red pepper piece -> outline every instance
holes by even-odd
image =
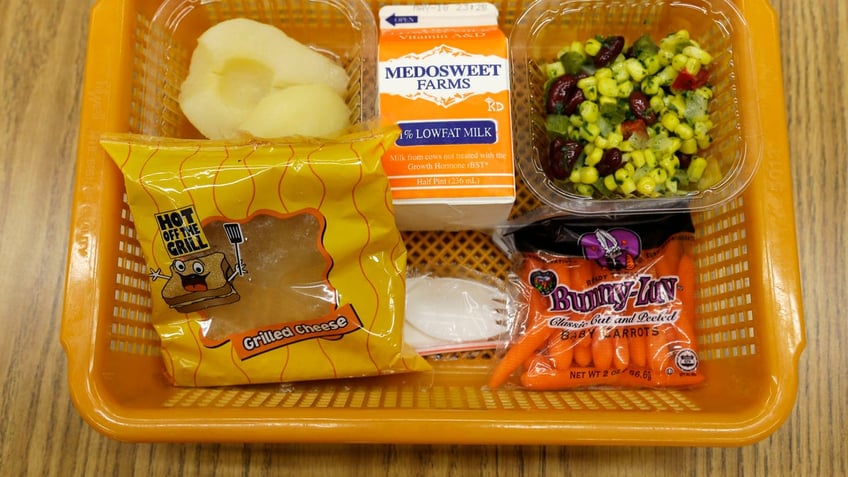
[[[694,90],[706,84],[709,79],[709,72],[705,69],[701,69],[695,76],[683,68],[678,75],[672,85],[672,89],[680,91],[687,90]]]
[[[635,133],[639,139],[647,139],[648,137],[647,129],[645,121],[642,119],[625,120],[621,124],[621,131],[624,139],[629,139]]]

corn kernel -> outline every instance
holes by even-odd
[[[574,168],[571,172],[569,178],[569,182],[577,184],[581,182],[580,181],[581,176],[579,168]]]
[[[702,65],[701,62],[694,58],[690,58],[686,61],[685,68],[690,74],[695,75],[700,71]]]
[[[658,79],[661,83],[661,85],[669,85],[673,82],[676,77],[678,72],[671,66],[667,66],[654,77]]]
[[[631,152],[631,158],[633,165],[637,168],[641,167],[645,165],[645,154],[643,150],[635,150]]]
[[[645,161],[645,165],[651,168],[656,167],[657,163],[657,159],[655,154],[653,150],[649,149],[644,150]]]
[[[621,73],[621,72],[626,70],[624,61],[613,61],[613,63],[608,67],[611,69],[613,76],[614,77]]]
[[[650,98],[650,107],[652,111],[656,112],[660,112],[665,108],[665,104],[662,96],[655,95]]]
[[[668,108],[680,115],[685,114],[686,108],[686,102],[684,98],[680,93],[668,98]]]
[[[590,197],[593,195],[594,191],[591,185],[585,184],[577,184],[575,187],[575,192],[576,192],[580,195],[588,197]]]
[[[678,183],[677,181],[670,178],[665,183],[666,188],[670,193],[674,194],[678,192]]]
[[[545,72],[548,79],[554,79],[564,74],[565,70],[561,62],[557,61],[557,62],[550,63],[545,65]]]
[[[712,127],[712,122],[708,119],[706,120],[696,121],[694,125],[694,136],[699,139],[706,137],[706,136]]]
[[[659,55],[655,54],[644,58],[641,60],[644,62],[645,70],[646,75],[652,75],[657,73],[662,67],[661,61]],[[636,81],[641,81],[640,79]]]
[[[641,88],[642,92],[648,95],[653,95],[657,94],[660,89],[662,81],[658,76],[651,76],[641,81]]]
[[[595,138],[600,134],[600,127],[595,123],[590,123],[584,125],[580,130],[580,137],[589,142],[594,142]]]
[[[616,181],[614,176],[612,174],[608,175],[604,178],[604,185],[607,189],[611,191],[615,191],[618,185]]]
[[[648,196],[652,195],[656,187],[655,181],[650,177],[646,175],[639,179],[636,184],[636,189],[640,194],[644,196]]]
[[[577,82],[577,86],[582,90],[586,99],[593,101],[597,99],[597,79],[593,76],[589,76],[582,79]]]
[[[619,187],[619,189],[623,194],[628,195],[632,193],[636,190],[636,184],[632,178],[628,178],[623,181]]]
[[[659,166],[665,169],[669,174],[673,174],[679,166],[679,158],[675,155],[667,155],[661,158],[659,162]]]
[[[591,166],[585,166],[580,168],[580,178],[582,183],[587,184],[593,184],[599,179],[599,175],[598,171],[595,167]]]
[[[598,90],[600,94],[605,96],[614,97],[618,96],[618,86],[616,80],[611,77],[605,77],[603,78],[599,78],[598,83]]]
[[[634,91],[634,84],[630,81],[626,81],[618,84],[618,98],[629,98],[630,94]]]
[[[588,76],[579,80],[578,79],[577,86],[581,89],[585,89],[590,86],[596,86],[597,82],[597,79],[593,76]]]
[[[623,167],[616,170],[614,174],[614,178],[620,183],[622,183],[627,180],[632,178],[631,172],[627,168]]]
[[[679,151],[685,154],[694,154],[698,151],[698,147],[697,140],[693,137],[687,138],[689,139],[684,139],[681,144]]]
[[[570,46],[570,50],[576,52],[580,53],[584,53],[584,46],[582,42],[580,41],[573,41]]]
[[[705,137],[696,139],[698,147],[700,150],[707,149],[712,143],[712,137],[708,135]]]
[[[674,56],[674,52],[665,49],[661,49],[658,53],[658,57],[661,68],[670,65]]]
[[[598,103],[600,107],[606,106],[611,107],[617,107],[619,101],[615,98],[607,96],[602,96],[598,99]]]
[[[693,157],[687,169],[687,175],[690,182],[697,182],[701,177],[707,165],[706,159],[700,156],[695,156],[697,157]]]
[[[603,68],[599,68],[595,71],[594,76],[599,80],[606,78],[611,78],[613,77],[613,73],[611,69],[607,67],[601,67]]]
[[[656,184],[661,184],[665,183],[668,178],[668,173],[662,168],[658,167],[653,169],[649,172],[647,176],[651,178]]]
[[[679,150],[682,144],[682,140],[677,137],[670,137],[668,142],[669,146],[667,151],[664,151],[668,154],[673,154]]]
[[[632,79],[637,82],[641,82],[647,75],[646,69],[638,59],[634,58],[630,58],[625,61],[624,65],[627,72]]]
[[[617,132],[612,132],[607,135],[608,147],[612,148],[616,148],[620,146],[623,140],[623,136]]]
[[[681,53],[682,54],[676,54],[672,59],[671,65],[675,70],[679,71],[685,68],[686,64],[689,59],[689,57]]]
[[[603,135],[599,135],[595,140],[593,144],[598,148],[596,149],[606,149],[610,148],[609,142],[608,138],[604,137]]]
[[[588,123],[597,123],[600,117],[599,109],[597,103],[590,101],[583,101],[578,107],[579,112],[584,121]]]
[[[590,38],[585,42],[584,46],[584,50],[588,55],[593,56],[597,55],[600,50],[602,46],[601,42],[594,38]]]
[[[690,45],[683,49],[683,54],[699,61],[703,65],[707,65],[712,62],[712,56],[704,50],[697,46]]]
[[[604,150],[600,147],[592,147],[591,151],[587,153],[586,159],[585,160],[585,164],[589,166],[593,166],[600,162],[603,156]],[[591,144],[586,146],[587,150],[591,146]]]
[[[675,113],[671,112],[666,112],[661,118],[661,125],[669,131],[673,132],[677,127],[680,123],[679,117]]]
[[[714,93],[712,88],[708,86],[701,86],[695,90],[695,94],[696,94],[700,96],[707,100],[713,99],[712,98],[714,94]]]
[[[692,139],[694,135],[694,129],[685,122],[679,122],[677,126],[674,129],[674,133],[678,136],[685,141],[685,140]]]

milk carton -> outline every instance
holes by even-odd
[[[497,25],[498,11],[494,5],[487,3],[385,6],[380,9],[380,30],[378,76],[380,118],[384,124],[398,124],[403,132],[382,158],[389,177],[398,226],[403,230],[439,230],[490,229],[507,219],[515,198],[515,177],[513,164],[508,49],[507,38]]]

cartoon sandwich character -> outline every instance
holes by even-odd
[[[181,313],[188,313],[216,306],[234,303],[240,300],[240,295],[232,284],[234,279],[246,273],[239,247],[245,240],[239,223],[224,223],[223,228],[226,232],[227,238],[234,249],[237,263],[235,269],[231,266],[224,253],[213,251],[200,252],[175,258],[170,266],[170,275],[163,274],[160,269],[150,270],[150,278],[154,281],[161,278],[167,280],[161,292],[164,301],[172,308]]]
[[[231,280],[235,275],[232,268],[224,254],[220,252],[214,252],[209,254],[174,260],[170,267],[171,274],[162,291],[162,297],[169,306],[182,313],[188,313],[215,306],[233,303],[239,300],[239,295],[233,286]]]

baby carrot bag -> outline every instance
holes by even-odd
[[[511,281],[516,291],[516,321],[511,343],[492,373],[489,386],[502,386],[516,373],[521,386],[533,389],[561,389],[598,386],[647,387],[691,386],[702,382],[695,331],[696,313],[693,226],[689,214],[636,216],[627,218],[587,217],[553,217],[505,229],[495,239],[512,255],[515,266]]]

